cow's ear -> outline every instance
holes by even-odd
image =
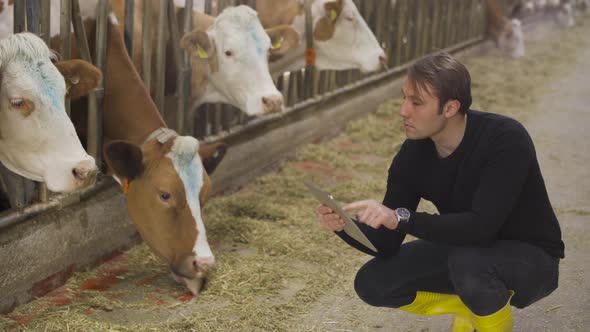
[[[343,0],[334,0],[336,1],[331,1],[324,4],[325,15],[318,21],[315,27],[314,32],[314,37],[316,40],[325,41],[331,38],[334,34],[336,23],[342,11],[343,7]]]
[[[203,163],[203,166],[208,174],[212,174],[223,159],[227,150],[227,144],[223,142],[218,142],[210,144],[201,143],[199,147],[199,154]]]
[[[192,58],[198,61],[203,61],[209,64],[211,72],[218,72],[218,66],[214,39],[210,38],[206,32],[201,30],[193,30],[193,31],[186,33],[182,38],[180,42],[180,46],[191,54]]]
[[[140,147],[134,144],[125,141],[117,140],[108,143],[105,147],[105,158],[108,166],[117,177],[121,179],[127,179],[129,182],[140,176],[144,172],[143,158],[143,154]]]
[[[60,61],[55,63],[55,65],[65,79],[68,93],[68,97],[72,100],[75,100],[82,96],[87,95],[89,92],[98,87],[102,79],[102,74],[98,68],[87,62],[79,59],[73,59],[75,60]]]
[[[300,35],[294,28],[284,25],[266,29],[266,31],[269,36],[271,40],[271,45],[270,54],[276,56],[282,56],[291,49],[298,47],[300,43]]]

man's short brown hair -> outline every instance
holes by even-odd
[[[442,113],[443,107],[449,100],[458,100],[461,105],[459,111],[464,115],[472,104],[471,89],[471,80],[470,75],[466,67],[449,54],[445,52],[438,52],[423,57],[410,66],[408,70],[408,81],[412,86],[415,91],[432,91],[439,100],[439,112]]]

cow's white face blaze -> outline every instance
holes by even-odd
[[[376,38],[359,12],[352,0],[342,0],[340,5],[336,0],[315,0],[312,5],[312,13],[314,24],[314,47],[316,51],[316,64],[319,69],[343,70],[350,69],[359,69],[363,72],[370,72],[379,70],[386,59],[386,55]],[[327,28],[318,23],[324,18],[333,21],[333,32],[323,37],[318,38],[318,30]],[[303,33],[305,24],[304,16],[296,16],[294,23],[297,30]],[[337,4],[337,8],[341,7],[341,11],[332,12],[329,8],[332,4]]]
[[[201,42],[208,43],[205,54],[203,49],[193,52],[192,61],[193,66],[203,65],[199,58],[207,57],[209,66],[208,85],[205,97],[199,102],[222,102],[229,103],[243,110],[250,115],[258,115],[267,113],[280,112],[283,108],[283,96],[275,87],[269,72],[268,63],[268,55],[271,44],[270,38],[262,26],[256,12],[247,6],[238,6],[225,9],[215,20],[213,24],[206,32],[206,39],[201,37]]]
[[[51,191],[60,192],[71,191],[94,181],[97,171],[94,159],[85,152],[79,140],[73,125],[65,111],[66,84],[62,75],[51,61],[52,54],[41,39],[30,33],[22,33],[10,36],[0,41],[0,159],[7,168],[20,175],[36,181],[43,181]]]

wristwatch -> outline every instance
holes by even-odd
[[[395,213],[398,221],[398,225],[396,229],[397,230],[401,232],[407,233],[409,224],[409,220],[411,216],[411,214],[409,210],[405,208],[401,207],[394,210]]]

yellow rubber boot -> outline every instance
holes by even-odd
[[[501,309],[494,313],[490,315],[485,316],[481,316],[473,315],[474,324],[476,329],[481,332],[508,332],[512,331],[513,323],[513,319],[511,309],[510,301],[515,292],[510,291],[510,296],[507,304]]]
[[[475,327],[473,322],[471,318],[464,317],[460,315],[454,315],[453,318],[453,322],[451,327],[451,331],[454,332],[471,332],[475,331]]]
[[[401,310],[412,313],[422,315],[433,315],[454,314],[454,319],[452,329],[453,332],[463,332],[467,331],[471,332],[475,330],[471,318],[473,314],[461,300],[457,295],[451,294],[444,294],[418,291],[415,299],[411,304],[398,308]]]

